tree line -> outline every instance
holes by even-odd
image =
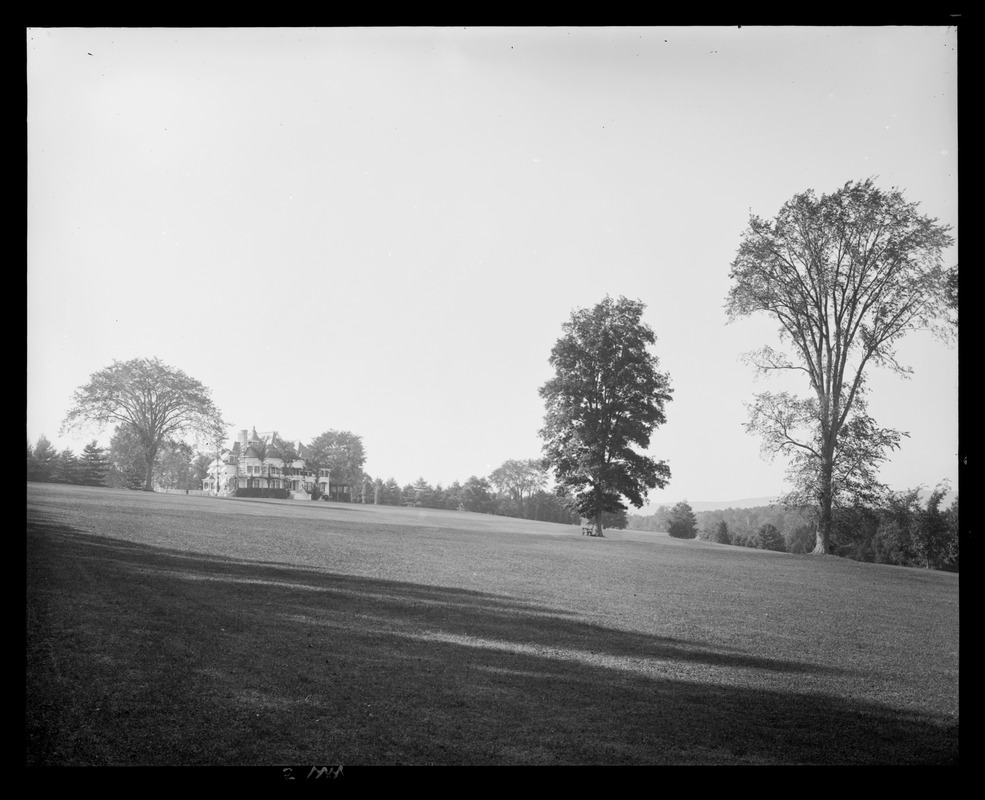
[[[87,444],[79,455],[69,448],[57,451],[43,434],[35,444],[27,443],[27,481],[33,481],[116,488],[143,489],[146,478],[146,460],[139,441],[135,434],[125,427],[118,427],[108,448],[101,447],[95,439]],[[152,482],[154,486],[169,490],[200,489],[212,459],[205,453],[195,453],[188,443],[171,440],[160,446],[153,465]]]
[[[392,477],[388,479],[374,478],[362,470],[367,455],[360,436],[348,431],[329,430],[311,441],[309,461],[331,470],[339,486],[345,486],[349,492],[332,496],[336,501],[455,510],[577,525],[582,520],[570,496],[547,490],[547,469],[539,459],[509,459],[487,477],[471,476],[463,483],[456,481],[447,486],[432,484],[422,477],[415,482],[401,485]],[[140,490],[145,487],[147,458],[140,438],[128,425],[117,426],[107,449],[92,440],[78,457],[70,448],[58,452],[44,435],[27,448],[27,480],[34,481]],[[152,487],[174,491],[200,489],[217,454],[204,451],[195,452],[186,442],[169,440],[160,444],[152,468]],[[278,438],[261,440],[258,449],[261,455],[289,457],[294,447]],[[627,517],[616,514],[606,518],[607,528],[627,527]]]
[[[959,499],[957,495],[946,509],[942,504],[948,493],[948,484],[943,483],[928,492],[915,488],[902,491],[884,491],[876,503],[833,508],[830,546],[832,554],[858,561],[959,572]],[[694,512],[685,500],[672,507],[662,506],[650,515],[630,515],[627,526],[632,530],[666,532],[681,538],[698,538],[716,543],[800,554],[814,552],[817,524],[815,508],[807,507],[797,508],[780,504],[745,508],[733,508]]]

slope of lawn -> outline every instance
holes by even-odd
[[[239,500],[28,483],[26,557],[27,644],[26,761],[28,765],[511,764],[956,764],[958,760],[958,575],[811,556],[795,556],[627,531],[602,539],[581,536],[577,527],[463,513],[294,501]]]

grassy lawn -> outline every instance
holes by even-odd
[[[953,574],[858,563],[831,557],[795,556],[627,531],[602,539],[582,537],[577,527],[452,512],[293,501],[239,500],[28,483],[26,557],[26,761],[29,765],[167,765],[936,764],[958,763],[958,580]]]

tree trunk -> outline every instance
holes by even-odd
[[[819,515],[816,530],[816,542],[812,554],[830,554],[830,539],[832,523],[832,476],[833,464],[829,458],[822,461],[819,479],[820,486],[818,499],[819,503]]]
[[[147,464],[146,469],[144,490],[149,492],[153,491],[153,470],[156,457],[156,449],[147,448],[146,455]]]
[[[595,524],[595,536],[600,537],[604,537],[602,519],[603,515],[603,511],[600,509],[596,511]]]

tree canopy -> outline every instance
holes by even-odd
[[[489,475],[489,482],[516,503],[519,515],[524,517],[524,500],[529,498],[537,491],[543,488],[547,481],[547,477],[544,466],[540,459],[509,459]]]
[[[895,347],[901,337],[917,329],[931,329],[944,338],[954,336],[956,307],[952,284],[954,271],[942,267],[942,251],[953,243],[949,227],[923,215],[896,189],[882,191],[870,180],[846,183],[837,192],[819,197],[809,190],[789,200],[772,221],[752,215],[730,270],[731,285],[725,306],[731,320],[762,312],[777,320],[783,352],[765,346],[748,358],[763,373],[803,372],[813,393],[807,400],[788,393],[762,393],[752,406],[748,430],[762,436],[766,454],[794,457],[792,466],[796,503],[807,497],[817,512],[815,552],[829,553],[833,504],[876,492],[876,470],[886,451],[898,446],[902,432],[879,428],[864,410],[865,371],[875,364],[905,375],[911,370],[897,362]]]
[[[332,486],[345,485],[356,487],[363,477],[363,467],[366,457],[365,450],[360,436],[348,431],[340,431],[332,429],[321,434],[313,440],[309,446],[311,453],[309,460],[311,467],[330,470],[330,482]]]
[[[139,439],[143,447],[145,460],[144,490],[152,490],[154,464],[161,444],[167,440],[178,439],[189,434],[206,437],[222,424],[220,413],[212,401],[209,389],[179,369],[166,365],[156,358],[139,358],[124,362],[114,361],[112,365],[93,374],[87,384],[76,390],[71,407],[62,426],[64,431],[91,426],[119,425],[129,427]]]
[[[665,486],[671,477],[668,464],[645,455],[653,429],[666,421],[664,407],[672,398],[669,376],[659,371],[659,359],[648,350],[657,337],[643,319],[644,303],[621,297],[615,300],[608,296],[592,308],[573,311],[548,359],[556,374],[539,389],[546,408],[544,426],[540,433],[544,443],[544,454],[553,471],[559,491],[572,491],[578,512],[595,523],[597,534],[602,535],[604,513],[627,510],[623,497],[638,508],[643,506],[649,489]]]

